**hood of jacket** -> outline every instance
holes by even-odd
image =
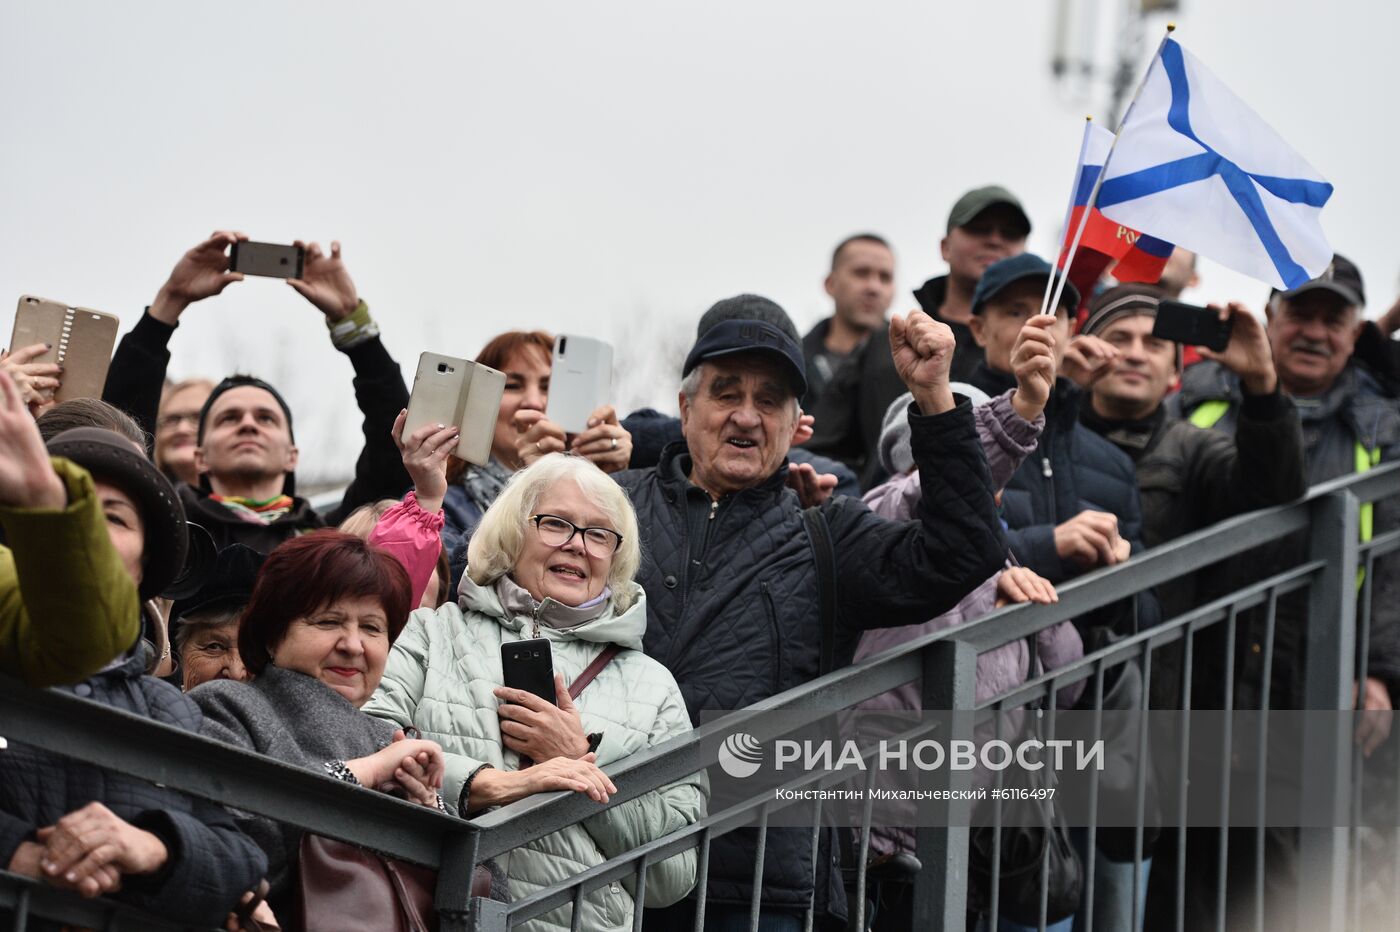
[[[641,650],[647,622],[646,598],[641,586],[630,580],[627,585],[635,596],[632,606],[620,614],[616,611],[615,597],[609,600],[601,614],[591,620],[565,627],[556,627],[540,624],[540,636],[556,640],[576,639],[601,643],[612,643],[628,649]],[[534,618],[532,613],[507,609],[495,583],[483,586],[473,582],[469,576],[464,576],[459,587],[459,607],[465,612],[474,612],[496,620],[503,628],[529,637]],[[564,618],[577,610],[547,597],[543,602],[533,604],[535,613],[546,613],[558,618]]]

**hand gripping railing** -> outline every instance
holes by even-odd
[[[701,891],[710,839],[744,825],[763,824],[775,803],[752,799],[516,903],[504,904],[470,896],[472,866],[594,815],[600,806],[578,793],[539,794],[466,821],[60,692],[30,689],[0,677],[0,735],[317,833],[440,870],[436,900],[444,930],[499,930],[572,901],[605,883],[629,876],[642,877],[645,865],[690,847],[701,848]],[[787,710],[785,727],[818,720],[913,680],[922,680],[924,709],[973,709],[977,654],[1306,529],[1311,539],[1309,558],[1271,586],[1307,586],[1317,635],[1305,670],[1306,698],[1324,708],[1345,708],[1353,678],[1357,564],[1400,547],[1400,533],[1388,533],[1357,547],[1356,504],[1400,493],[1400,463],[1320,485],[1298,502],[1233,518],[1059,587],[1057,604],[1009,607],[967,624],[936,632],[758,703],[744,711]],[[925,866],[916,885],[916,915],[932,926],[956,927],[965,920],[967,828],[920,829],[918,852]],[[1234,615],[1228,598],[1151,629],[1067,668],[1050,671],[996,701],[1010,704],[1101,676],[1106,663],[1127,661],[1189,632],[1208,619]],[[699,752],[705,738],[728,733],[724,722],[716,722],[606,768],[618,789],[608,805],[618,805],[706,767]],[[1328,894],[1304,905],[1321,928],[1338,927],[1346,903],[1347,851],[1343,835],[1326,831],[1303,843],[1304,864],[1324,873]],[[1341,767],[1335,779],[1313,789],[1320,804],[1346,809],[1350,768]],[[1351,759],[1347,736],[1314,735],[1315,748]],[[0,908],[13,907],[26,884],[0,882]],[[31,892],[25,899],[34,915],[54,896]],[[1257,588],[1237,594],[1241,605],[1263,597]],[[816,786],[826,777],[797,781]]]

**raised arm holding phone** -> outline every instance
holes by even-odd
[[[238,541],[266,552],[287,536],[325,524],[304,499],[295,498],[294,472],[298,461],[290,409],[273,387],[253,378],[238,377],[216,386],[200,412],[195,457],[200,489],[185,487],[181,494],[192,517],[209,527],[219,546]],[[355,371],[355,398],[364,417],[365,444],[341,505],[324,519],[332,524],[363,502],[401,495],[410,483],[390,432],[395,418],[407,403],[408,392],[399,367],[380,342],[377,328],[342,259],[338,241],[325,253],[318,244],[297,241],[290,248],[300,256],[301,278],[287,278],[287,284],[323,313],[334,346],[348,357]],[[103,398],[131,413],[151,433],[161,430],[157,414],[170,353],[167,346],[183,314],[195,303],[214,296],[246,276],[231,269],[229,249],[249,239],[240,231],[218,231],[182,255],[147,311],[116,348]],[[268,276],[287,277],[269,268]]]

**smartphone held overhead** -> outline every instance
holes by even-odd
[[[287,279],[301,279],[304,269],[305,251],[297,246],[244,241],[232,243],[229,255],[229,271],[249,275]]]
[[[60,385],[53,398],[57,403],[77,398],[101,398],[120,320],[117,316],[48,299],[26,295],[20,297],[9,347],[14,350],[45,342],[52,348],[30,361],[37,363],[56,363],[64,367]]]
[[[497,416],[504,392],[505,375],[498,370],[464,359],[424,351],[420,356],[408,407],[404,430],[405,437],[427,424],[455,425],[461,430],[453,455],[476,465],[484,465],[489,461]]]
[[[1233,329],[1234,319],[1221,320],[1217,311],[1207,308],[1172,300],[1162,300],[1159,304],[1152,332],[1153,336],[1190,346],[1202,346],[1216,352],[1225,351]]]
[[[593,411],[607,402],[611,396],[613,350],[610,344],[593,338],[561,334],[556,337],[552,353],[549,394],[545,417],[562,427],[567,434],[578,434],[588,429],[588,420]]]

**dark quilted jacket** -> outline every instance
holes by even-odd
[[[693,720],[704,710],[735,710],[807,682],[818,674],[821,639],[816,568],[796,494],[785,486],[786,465],[761,485],[724,498],[715,508],[704,541],[691,538],[687,518],[687,496],[709,497],[685,478],[690,459],[683,445],[669,446],[655,469],[625,471],[616,477],[632,499],[644,534],[644,554],[638,580],[646,590],[649,609],[644,651],[668,666],[678,682]],[[834,542],[838,576],[837,663],[848,663],[862,629],[913,624],[946,610],[1002,566],[1007,549],[993,503],[990,473],[976,433],[970,406],[964,399],[954,411],[931,417],[911,415],[912,447],[925,493],[914,522],[893,522],[877,517],[859,500],[834,496],[822,507]],[[767,906],[805,908],[814,889],[810,831],[769,830],[762,899]],[[756,835],[745,831],[715,839],[710,858],[709,895],[714,901],[747,904],[751,895]],[[843,915],[844,898],[825,843],[816,899],[819,914]]]
[[[8,863],[21,842],[35,840],[35,831],[96,800],[123,819],[160,837],[171,854],[166,866],[154,876],[123,876],[121,890],[114,898],[186,923],[219,928],[244,891],[254,888],[266,871],[266,859],[255,843],[236,828],[232,815],[222,807],[161,787],[68,759],[28,746],[12,744],[0,753],[0,863]],[[202,717],[197,706],[170,684],[142,674],[149,658],[140,650],[126,662],[65,690],[93,701],[198,733]]]
[[[1081,391],[1066,379],[1060,378],[1045,410],[1046,426],[1036,451],[1027,457],[1006,487],[1002,499],[1003,514],[1007,522],[1012,550],[1021,563],[1057,584],[1081,574],[1075,563],[1061,561],[1054,546],[1054,527],[1086,509],[1116,514],[1120,536],[1132,542],[1135,553],[1141,550],[1142,516],[1133,461],[1108,441],[1079,423]],[[1015,386],[1014,377],[983,366],[976,371],[971,383],[994,397]]]

